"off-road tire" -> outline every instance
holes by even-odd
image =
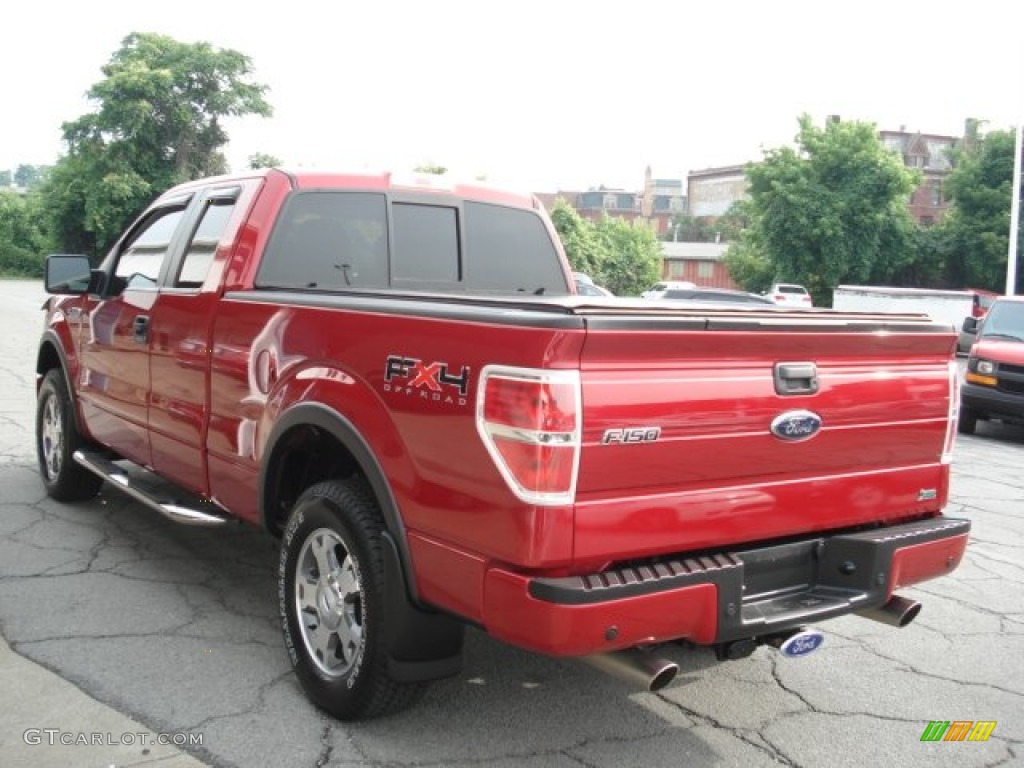
[[[37,454],[42,480],[48,495],[57,500],[67,502],[88,500],[97,495],[103,483],[103,479],[80,465],[72,458],[74,452],[85,445],[85,441],[78,432],[72,402],[62,371],[56,368],[48,371],[41,384],[37,399],[36,428],[36,440]]]
[[[306,490],[295,504],[283,534],[278,573],[279,606],[285,643],[293,668],[307,696],[318,706],[341,720],[364,719],[398,711],[412,704],[427,684],[399,682],[389,674],[386,644],[385,575],[382,534],[385,528],[375,497],[362,479],[337,479],[319,483]]]

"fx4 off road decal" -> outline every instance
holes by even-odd
[[[434,402],[463,406],[467,404],[470,370],[469,366],[461,366],[457,370],[447,362],[437,361],[428,363],[420,359],[396,355],[389,355],[386,360],[384,379],[384,391]]]

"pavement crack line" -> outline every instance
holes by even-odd
[[[916,667],[902,659],[888,656],[858,638],[847,638],[862,648],[865,652],[886,660],[892,662],[898,670],[907,671],[920,676],[953,684],[964,687],[984,689],[1006,694],[1011,696],[1024,698],[1024,692],[1003,687],[995,684],[960,680],[956,678],[925,671]]]
[[[331,740],[331,736],[333,729],[333,725],[329,722],[325,722],[320,738],[320,751],[314,763],[314,768],[324,768],[330,761],[334,749]]]
[[[800,768],[799,764],[784,753],[775,745],[769,741],[758,731],[754,731],[762,739],[759,741],[746,734],[749,729],[731,727],[710,716],[701,714],[659,693],[655,694],[666,703],[698,722],[726,732],[776,761],[793,768]]]

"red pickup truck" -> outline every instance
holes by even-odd
[[[459,672],[464,625],[475,625],[500,640],[541,653],[579,657],[656,689],[675,673],[652,649],[673,640],[713,646],[721,659],[742,658],[764,643],[796,656],[816,648],[822,636],[805,625],[852,612],[902,627],[921,607],[893,591],[947,573],[960,562],[970,522],[945,517],[957,403],[954,334],[924,317],[578,297],[557,237],[536,198],[486,188],[391,178],[272,170],[191,182],[166,192],[134,223],[95,270],[84,256],[52,256],[47,261],[49,300],[38,358],[37,448],[43,481],[51,497],[67,501],[92,498],[105,481],[180,523],[216,525],[235,519],[261,525],[280,540],[279,600],[286,647],[303,688],[315,703],[342,719],[377,715],[409,704],[427,681]]]

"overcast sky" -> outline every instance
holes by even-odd
[[[100,68],[130,31],[158,32],[186,42],[204,41],[243,52],[253,60],[256,81],[266,84],[275,116],[229,122],[228,162],[238,170],[253,151],[272,153],[288,164],[346,169],[405,169],[426,162],[444,165],[460,176],[487,175],[489,180],[541,192],[604,185],[639,189],[648,163],[657,178],[682,178],[691,170],[759,159],[761,150],[792,142],[801,112],[811,113],[820,124],[830,113],[892,129],[961,136],[965,117],[977,117],[1000,129],[1018,124],[1024,111],[1024,5],[1019,0],[802,2],[791,0],[683,2],[679,0],[516,0],[512,2],[421,0],[243,3],[227,0],[177,0],[173,3],[25,0],[6,6],[0,68],[0,168],[53,163],[61,151],[60,124],[89,110],[84,91],[102,77]]]

